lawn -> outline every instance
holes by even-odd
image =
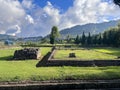
[[[93,50],[104,53],[111,55],[120,56],[120,48],[114,48],[108,47],[110,48],[93,48]]]
[[[36,64],[38,63],[38,60],[34,60],[20,61],[9,61],[8,62],[7,57],[11,56],[12,57],[15,50],[21,48],[14,48],[12,49],[8,49],[0,50],[1,54],[0,52],[0,81],[23,81],[21,80],[27,81],[31,80],[36,81],[41,80],[39,81],[48,80],[61,80],[72,79],[76,80],[81,79],[120,79],[120,67],[114,66],[115,67],[110,66],[112,67],[74,67],[70,66],[56,67],[44,67],[36,68]],[[50,49],[51,48],[41,48],[42,55],[45,55]],[[5,57],[7,58],[2,58]]]
[[[59,59],[68,60],[74,60],[72,59],[81,60],[114,60],[118,58],[116,57],[120,55],[120,49],[113,48],[109,49],[111,48],[96,48],[94,49],[86,49],[72,50],[56,50],[54,57],[54,59],[58,59],[59,61]],[[76,58],[69,58],[69,53],[75,53],[76,54]]]

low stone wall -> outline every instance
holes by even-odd
[[[46,64],[46,66],[120,66],[120,60],[97,60],[85,61],[71,60],[49,60]]]
[[[70,80],[66,81],[64,80],[65,81],[60,82],[62,81],[50,82],[41,82],[35,83],[34,81],[34,83],[18,84],[1,85],[0,86],[0,90],[78,90],[83,89],[81,90],[86,89],[84,90],[88,89],[93,90],[93,89],[108,90],[120,90],[120,80],[79,80],[73,81],[75,80],[68,81]]]
[[[43,66],[120,66],[120,60],[61,60],[53,59],[55,53],[57,48],[52,48],[51,52],[50,52],[47,54],[46,55],[36,66],[38,67]]]

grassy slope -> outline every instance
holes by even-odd
[[[12,81],[29,80],[58,80],[63,79],[61,80],[68,79],[119,79],[120,77],[120,67],[65,67],[44,67],[36,68],[35,66],[38,62],[38,60],[22,61],[8,61],[1,59],[0,60],[0,81]],[[13,53],[15,49],[6,49],[4,50],[0,50],[0,57],[5,57],[13,55]],[[42,52],[43,56],[48,50],[49,52],[50,48],[42,48]]]
[[[70,58],[68,58],[69,54],[70,52],[71,54],[71,52],[76,54],[76,55],[76,59],[81,60],[105,60],[109,59],[107,60],[112,59],[116,59],[117,57],[114,53],[113,51],[113,53],[109,54],[103,51],[107,51],[107,49],[99,49],[95,48],[97,49],[87,50],[88,49],[84,50],[60,50],[56,51],[56,53],[54,57],[56,59],[69,59],[70,60]],[[71,59],[75,59],[75,58],[71,58]],[[112,50],[110,51],[112,52]],[[115,49],[114,51],[116,51]],[[119,52],[120,54],[120,51]]]

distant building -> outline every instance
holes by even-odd
[[[14,42],[10,40],[5,40],[4,43],[4,45],[14,45]]]

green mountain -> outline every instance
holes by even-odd
[[[17,37],[9,35],[4,34],[0,34],[0,41],[9,40],[16,40],[17,38]]]
[[[120,20],[115,20],[117,21],[112,21],[100,23],[92,23],[83,25],[79,25],[69,28],[65,29],[60,31],[60,33],[62,37],[66,37],[68,35],[75,37],[76,35],[80,35],[84,32],[86,34],[88,34],[90,32],[92,34],[96,34],[104,32],[104,31],[110,29],[108,28],[115,27],[117,25]]]
[[[32,41],[36,42],[41,40],[42,38],[42,36],[34,37],[29,37],[23,38],[19,38],[15,36],[8,35],[4,34],[0,34],[0,41],[10,40],[15,41],[22,41],[20,40],[25,41]]]

